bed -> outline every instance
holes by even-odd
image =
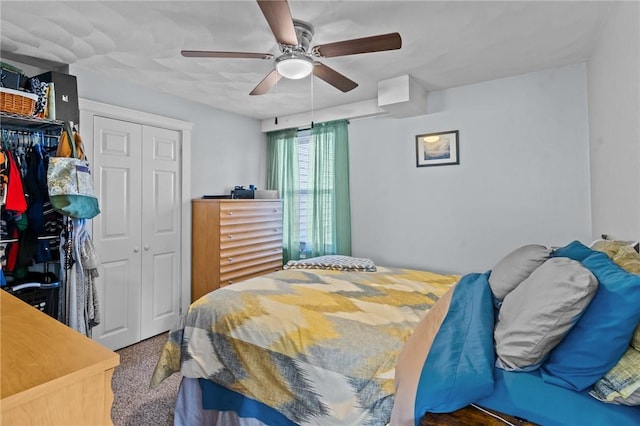
[[[314,265],[313,269],[286,269],[219,289],[194,302],[169,335],[152,380],[153,386],[177,371],[184,376],[176,409],[175,424],[237,424],[227,419],[233,411],[247,424],[286,425],[302,424],[343,425],[383,425],[388,423],[393,403],[395,363],[402,346],[427,310],[460,279],[458,275],[445,275],[424,271],[374,266],[352,262],[347,266],[333,262]]]
[[[596,388],[624,356],[636,329],[640,344],[640,277],[613,264],[613,256],[575,242],[553,251],[537,244],[518,248],[487,272],[461,276],[389,267],[349,268],[327,264],[301,265],[219,289],[194,302],[170,334],[152,378],[152,387],[177,371],[184,376],[176,404],[175,424],[193,425],[379,425],[474,424],[469,409],[478,410],[485,419],[525,419],[535,424],[564,425],[640,424],[640,408],[630,400],[620,404],[620,393],[606,391],[594,397]],[[582,343],[597,347],[608,360],[584,358]],[[563,318],[554,318],[554,325],[536,323],[538,317],[549,318],[549,307],[562,310]],[[623,397],[640,394],[640,377],[634,383],[624,382]],[[457,423],[450,423],[445,413],[458,413]],[[611,315],[604,325],[590,322]]]

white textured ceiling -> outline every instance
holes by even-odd
[[[246,59],[198,59],[181,57],[180,50],[211,50],[279,53],[275,39],[255,1],[49,1],[41,2],[0,0],[1,51],[76,65],[113,78],[129,81],[229,111],[260,119],[311,110],[311,78],[296,81],[284,79],[265,96],[249,96],[250,92],[273,67],[272,60]],[[317,78],[313,82],[313,108],[317,109],[376,98],[378,81],[409,73],[428,92],[583,61],[588,58],[612,4],[608,1],[504,1],[291,1],[289,5],[293,17],[312,23],[316,29],[312,45],[398,31],[404,43],[400,50],[321,59],[324,63],[357,82],[360,86],[345,94]]]

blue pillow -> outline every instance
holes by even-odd
[[[581,317],[566,337],[552,350],[548,359],[543,365],[541,373],[544,381],[575,390],[581,391],[592,385],[616,364],[628,347],[635,328],[640,321],[640,275],[632,274],[617,266],[605,253],[596,252],[580,262],[595,275],[599,282],[597,293]]]
[[[495,359],[493,340],[494,317],[493,312],[493,297],[488,281],[488,274],[466,274],[455,287],[446,316],[436,335],[421,372],[415,398],[415,422],[417,426],[426,412],[444,413],[457,410],[480,398],[488,396],[493,390],[493,366]]]
[[[573,260],[581,262],[591,255],[597,252],[587,247],[583,244],[576,240],[563,247],[557,248],[551,253],[550,257],[567,257]]]

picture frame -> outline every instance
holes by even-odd
[[[446,131],[416,135],[416,167],[424,167],[448,165],[456,165],[460,163],[459,156],[459,130],[454,130],[450,131]]]

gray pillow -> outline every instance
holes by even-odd
[[[496,299],[500,300],[504,299],[506,295],[518,286],[523,281],[550,256],[551,249],[541,245],[533,244],[523,246],[513,251],[503,258],[492,270],[489,279],[489,283],[492,291]]]
[[[570,330],[587,307],[597,290],[598,282],[595,276],[579,262],[563,257],[549,259],[532,272],[530,276],[505,297],[499,312],[498,319],[494,332],[497,360],[496,366],[509,370],[529,370],[537,368],[546,358],[549,353]]]

